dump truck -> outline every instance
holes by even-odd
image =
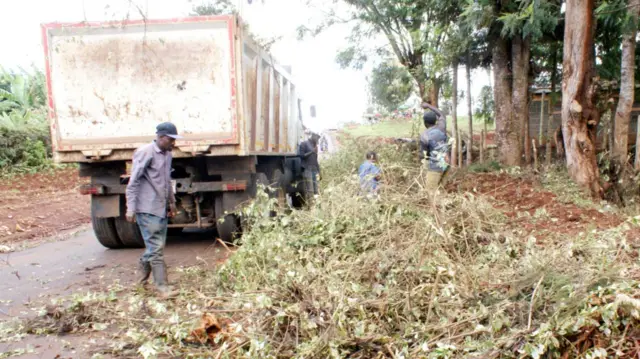
[[[91,196],[91,215],[94,232],[99,242],[107,248],[144,247],[144,242],[137,225],[125,221],[126,203],[125,192],[134,151],[155,139],[155,126],[166,121],[174,122],[183,138],[177,141],[173,153],[172,182],[177,202],[177,214],[169,219],[168,232],[179,232],[186,228],[217,228],[218,236],[225,241],[233,241],[241,231],[240,208],[268,186],[268,193],[282,205],[298,206],[304,197],[297,147],[303,136],[300,102],[290,68],[279,65],[251,37],[237,16],[208,16],[162,20],[147,19],[110,22],[55,23],[42,25],[53,158],[58,163],[78,163],[80,176],[90,178],[89,184],[80,187],[81,193]]]

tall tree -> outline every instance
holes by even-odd
[[[635,95],[635,61],[636,39],[638,31],[637,21],[640,16],[640,0],[629,0],[627,13],[627,17],[630,23],[623,36],[622,43],[620,90],[618,106],[615,113],[614,128],[613,159],[623,168],[628,165],[628,145],[629,127],[631,116],[631,112]]]
[[[463,14],[466,20],[488,29],[488,38],[492,48],[492,67],[494,71],[494,96],[497,140],[500,160],[507,165],[520,165],[525,146],[523,138],[525,127],[528,123],[528,100],[530,49],[531,42],[541,38],[546,32],[555,30],[560,12],[559,0],[506,0],[502,1],[480,0],[469,0]]]
[[[529,92],[529,74],[530,52],[530,39],[517,36],[512,39],[512,90],[513,121],[519,126],[520,134],[520,141],[523,141],[521,148],[523,148],[525,163],[529,163],[531,156],[531,144],[529,138],[529,110],[528,106]]]
[[[457,99],[458,95],[458,70],[459,62],[455,58],[452,65],[453,76],[452,83],[452,110],[451,112],[453,128],[453,135],[455,140],[451,155],[451,162],[454,166],[458,166],[458,147],[461,146],[460,141],[458,128],[457,113],[457,107],[458,103]]]
[[[494,72],[494,95],[496,130],[496,140],[499,151],[499,158],[502,163],[512,166],[520,164],[522,153],[522,144],[520,130],[520,124],[514,119],[512,97],[512,75],[510,69],[510,43],[506,38],[497,37],[493,45],[493,50],[492,65]]]
[[[348,19],[338,18],[331,11],[325,22],[313,29],[301,26],[301,34],[309,33],[316,34],[333,24],[355,21],[357,23],[350,38],[351,45],[337,56],[339,64],[345,66],[361,65],[369,56],[362,43],[373,36],[381,33],[386,39],[392,54],[396,56],[399,63],[405,66],[415,81],[421,97],[425,101],[437,107],[442,87],[448,79],[449,66],[443,50],[448,40],[448,29],[454,22],[459,12],[458,1],[444,0],[393,0],[341,0],[351,6],[352,12]],[[373,50],[379,55],[382,49]]]
[[[596,24],[594,17],[594,0],[566,0],[563,61],[562,106],[562,128],[568,171],[570,175],[578,184],[588,188],[594,197],[602,197],[603,191],[599,181],[599,173],[596,157],[596,128],[600,119],[594,104],[595,86],[593,79],[595,75],[594,42],[594,36]]]

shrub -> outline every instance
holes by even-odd
[[[2,170],[2,174],[33,172],[46,168],[52,165],[51,158],[51,152],[50,137],[48,127],[43,115],[39,113],[28,111],[22,114],[17,111],[14,111],[8,114],[0,115],[0,167]]]

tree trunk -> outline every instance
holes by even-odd
[[[513,103],[513,121],[519,126],[521,139],[524,149],[525,163],[529,165],[531,158],[531,143],[529,137],[529,121],[528,98],[528,81],[530,50],[530,42],[519,37],[514,37],[512,45],[513,93],[512,99]]]
[[[513,117],[511,77],[512,75],[509,69],[509,41],[500,37],[495,40],[492,51],[493,55],[492,60],[492,64],[494,79],[494,101],[495,105],[496,139],[499,153],[498,157],[501,162],[508,166],[518,166],[521,164],[522,150],[522,143],[520,140],[520,129]]]
[[[618,104],[615,116],[613,151],[613,159],[620,165],[626,167],[628,163],[628,145],[629,127],[634,99],[634,93],[635,77],[634,79],[635,65],[636,32],[634,28],[634,31],[624,34],[622,43],[621,72],[620,91]],[[630,14],[636,18],[640,15],[640,0],[629,0]]]
[[[636,121],[637,121],[636,126],[636,144],[635,155],[634,168],[636,171],[640,171],[640,119],[640,115],[638,115]]]
[[[596,24],[594,20],[594,0],[566,0],[563,64],[562,129],[568,171],[573,180],[590,191],[592,196],[602,198],[603,191],[599,181],[599,174],[596,157],[595,136],[594,131],[598,124],[598,115],[594,105],[595,88],[592,82],[595,73],[593,43],[594,32]]]
[[[428,92],[428,99],[430,104],[436,107],[438,107],[439,97],[440,88],[441,86],[438,80],[431,80],[431,85]]]
[[[557,50],[556,45],[552,45],[552,61],[551,84],[551,92],[549,98],[549,103],[547,125],[547,140],[545,152],[545,161],[547,166],[551,165],[552,153],[552,145],[554,137],[554,120],[555,116],[554,113],[556,93],[557,81],[557,67],[558,61]]]
[[[453,64],[452,95],[453,93],[452,104],[452,109],[451,113],[453,128],[452,133],[455,139],[454,144],[451,150],[451,165],[455,167],[458,163],[457,159],[458,153],[457,147],[459,146],[458,130],[457,115],[457,100],[458,68],[458,61],[454,60]]]
[[[468,132],[467,154],[466,164],[469,165],[472,163],[473,133],[473,116],[471,88],[471,67],[470,60],[471,60],[469,52],[467,52],[466,71],[466,82],[467,96],[468,116],[469,134]]]

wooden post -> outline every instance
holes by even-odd
[[[538,170],[539,166],[538,158],[537,153],[537,149],[536,142],[535,138],[532,138],[533,153],[534,163],[534,170]]]
[[[481,130],[481,134],[480,153],[480,163],[484,163],[484,157],[485,139],[485,131],[483,130]]]
[[[543,136],[544,118],[544,114],[545,96],[544,89],[541,96],[540,122],[539,120],[539,137],[538,141],[541,145],[543,142]]]
[[[636,140],[635,147],[636,145],[635,156],[634,167],[636,170],[640,170],[640,116],[639,114],[637,118],[636,128],[636,132],[637,132],[636,136]]]
[[[602,150],[604,151],[608,151],[609,149],[610,127],[611,122],[610,119],[610,111],[608,110],[604,113],[603,118],[604,122],[603,131],[604,132],[602,140]]]
[[[460,143],[458,143],[458,148],[457,146],[458,152],[458,167],[462,168],[463,166],[463,153],[462,142],[462,138],[460,134],[460,130],[458,128],[457,132],[457,136],[455,136],[459,139]]]
[[[470,52],[467,50],[466,73],[467,96],[468,114],[468,123],[469,129],[467,145],[467,155],[466,166],[470,165],[472,162],[473,138],[473,114],[472,105],[471,82],[471,63]]]

